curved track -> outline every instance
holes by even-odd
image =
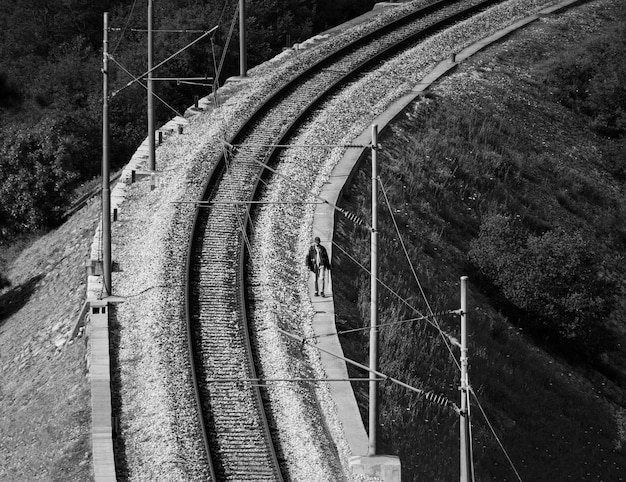
[[[286,144],[307,116],[324,100],[350,81],[400,51],[502,0],[473,1],[442,0],[416,11],[357,40],[302,72],[260,106],[229,143],[237,148],[221,157],[206,182],[203,195],[197,208],[187,258],[186,310],[192,366],[197,387],[197,399],[212,480],[282,480],[287,478],[280,461],[280,448],[275,448],[259,387],[249,381],[256,379],[253,344],[248,333],[247,317],[245,244],[251,211],[251,203],[263,187],[262,178],[268,174],[264,166],[276,162],[280,150],[267,145]]]

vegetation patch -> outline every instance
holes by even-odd
[[[108,63],[110,144],[109,153],[114,169],[123,166],[147,135],[145,124],[147,113],[145,81],[131,82],[146,71],[147,36],[144,31],[148,23],[147,10],[121,0],[17,3],[0,0],[0,112],[0,170],[5,174],[0,179],[0,242],[7,242],[17,235],[58,226],[72,199],[71,191],[99,174],[102,155],[102,72],[103,12],[110,12],[109,55]],[[154,46],[154,66],[160,63],[199,37],[201,32],[219,26],[214,34],[197,43],[156,70],[155,77],[172,81],[154,82],[156,126],[182,113],[199,97],[206,96],[228,78],[239,73],[238,34],[231,35],[230,28],[235,27],[237,2],[182,0],[174,3],[155,2],[153,10]],[[250,3],[247,8],[247,65],[254,66],[266,61],[297,42],[302,42],[319,32],[372,9],[374,0],[333,0],[331,9],[328,0],[266,0]],[[206,77],[202,82],[179,81],[190,77]]]
[[[470,382],[482,407],[523,480],[614,480],[623,469],[623,408],[626,397],[626,375],[623,264],[625,249],[624,159],[618,148],[624,141],[620,118],[625,105],[621,95],[621,62],[614,62],[613,49],[623,45],[626,10],[618,1],[582,5],[557,17],[546,18],[471,61],[400,116],[381,136],[380,173],[383,196],[379,196],[379,261],[381,281],[395,292],[379,288],[380,323],[408,320],[433,311],[437,316],[381,329],[380,368],[385,373],[458,402],[459,375],[453,356],[458,360],[458,317],[447,312],[459,308],[459,276],[470,276]],[[390,384],[380,387],[380,451],[401,456],[404,480],[452,480],[458,476],[458,416]],[[338,249],[332,266],[339,330],[369,325],[369,276]],[[477,480],[516,480],[516,476],[474,402],[474,446]],[[365,162],[342,202],[343,207],[369,220],[370,166]],[[335,241],[367,265],[370,234],[338,217]],[[347,355],[367,364],[368,331],[342,336]],[[366,421],[367,386],[354,385]],[[404,243],[420,282],[415,281],[400,240]],[[583,76],[588,94],[575,93]]]

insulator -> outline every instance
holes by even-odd
[[[360,225],[364,225],[365,224],[363,220],[358,216],[346,210],[339,208],[337,209],[347,218],[351,221],[355,223]]]
[[[426,400],[430,401],[436,404],[443,405],[441,406],[446,406],[450,403],[449,402],[444,396],[436,394],[431,392],[426,392],[425,395]]]

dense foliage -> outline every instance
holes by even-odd
[[[145,90],[137,84],[125,88],[131,77],[124,70],[138,76],[146,70],[147,42],[146,38],[147,12],[146,4],[117,0],[86,1],[28,0],[18,3],[0,0],[0,126],[5,133],[0,142],[0,242],[5,242],[17,234],[52,227],[59,221],[71,198],[71,190],[98,173],[101,159],[101,61],[103,12],[109,11],[111,26],[109,48],[110,92],[117,92],[110,102],[111,156],[114,168],[123,165],[145,136]],[[248,66],[253,66],[280,52],[283,47],[304,40],[325,27],[336,24],[371,8],[374,1],[336,0],[332,6],[321,0],[248,0]],[[238,0],[219,0],[163,2],[154,0],[154,30],[205,30],[219,25],[214,35],[200,42],[157,70],[154,75],[161,77],[214,76],[223,56],[232,22],[237,20],[236,11]],[[193,103],[193,95],[207,95],[211,89],[206,87],[166,82],[155,85],[155,93],[169,105],[155,101],[157,122],[162,123]],[[196,38],[197,33],[154,33],[155,65]],[[236,25],[220,73],[220,81],[238,72],[238,30]],[[31,192],[15,194],[20,188],[28,188]]]
[[[547,63],[544,81],[550,88],[555,99],[586,120],[594,131],[607,139],[603,151],[603,156],[607,165],[615,177],[622,181],[626,181],[626,165],[623,161],[626,148],[626,65],[620,60],[626,48],[626,27],[619,24],[608,29],[603,34],[584,43],[581,48],[566,52]]]
[[[592,128],[601,135],[613,138],[626,136],[626,66],[621,60],[626,47],[626,25],[616,25],[602,35],[588,41],[578,49],[565,53],[551,64],[546,80],[554,87],[553,95],[561,103],[577,113],[588,117]]]
[[[0,147],[0,157],[2,169],[2,177],[0,181],[0,228],[12,227],[22,231],[53,225],[60,217],[71,196],[72,189],[78,180],[94,176],[94,167],[89,154],[97,149],[93,142],[97,137],[97,132],[86,123],[80,123],[80,119],[75,117],[58,118],[48,117],[41,120],[30,129],[9,126],[5,131],[4,143]],[[9,238],[10,233],[8,229],[0,233]]]
[[[601,257],[581,232],[567,232],[562,228],[549,230],[540,235],[533,235],[524,227],[520,219],[500,214],[493,214],[483,219],[478,237],[470,243],[469,259],[477,266],[482,275],[487,277],[499,290],[506,301],[521,310],[527,327],[546,334],[555,343],[560,343],[583,354],[598,354],[611,348],[610,337],[603,321],[614,308],[613,300],[616,294],[616,284],[602,278]]]

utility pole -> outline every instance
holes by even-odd
[[[460,391],[461,395],[460,414],[460,482],[474,482],[473,472],[470,433],[469,406],[468,358],[467,353],[467,284],[468,276],[461,276],[461,308],[460,312],[461,320],[461,351],[460,362],[461,368]]]
[[[153,42],[154,38],[153,29],[153,7],[152,0],[148,0],[148,37],[147,41],[148,45],[147,74],[147,101],[148,137],[149,159],[149,169],[154,172],[155,169],[155,131],[153,81]]]
[[[377,287],[378,267],[377,238],[378,239],[377,225],[378,171],[377,173],[378,125],[372,125],[372,142],[371,191],[371,208],[372,212],[371,233],[371,268],[370,266],[371,305],[369,368],[374,371],[378,371],[378,311],[377,307],[378,293]],[[377,447],[376,443],[378,418],[377,387],[378,382],[375,380],[369,381],[369,441],[368,456],[373,456],[377,454]]]
[[[111,224],[110,213],[111,209],[110,204],[110,171],[109,148],[109,127],[108,70],[108,12],[104,12],[103,52],[103,115],[102,148],[102,248],[103,252],[102,259],[103,278],[105,297],[111,296]]]
[[[239,0],[239,17],[240,39],[240,77],[244,78],[247,76],[247,72],[246,35],[246,7],[245,0]]]

